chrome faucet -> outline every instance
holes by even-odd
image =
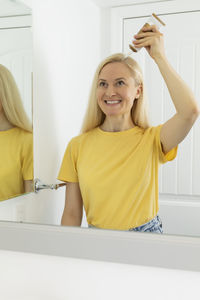
[[[66,186],[67,183],[53,184],[46,184],[42,183],[40,179],[39,180],[38,178],[34,180],[34,192],[37,193],[41,190],[46,189],[50,189],[55,190],[53,189],[57,190],[59,187]]]

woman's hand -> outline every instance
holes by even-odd
[[[157,59],[165,57],[164,44],[163,34],[160,32],[159,31],[156,25],[145,25],[141,30],[141,32],[133,36],[136,40],[133,41],[134,46],[137,47],[145,47],[151,57],[156,61]]]

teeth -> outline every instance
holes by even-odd
[[[118,103],[122,101],[120,100],[116,101],[106,101],[106,103],[111,104]]]

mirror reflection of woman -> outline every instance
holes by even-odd
[[[19,91],[13,76],[9,70],[4,66],[0,64],[0,201],[8,199],[29,192],[33,191],[32,185],[33,177],[33,143],[32,126],[25,112]]]
[[[71,139],[65,152],[58,179],[67,182],[66,191],[66,200],[61,225],[80,226],[82,221],[83,204],[85,209],[88,225],[96,228],[163,233],[162,222],[158,214],[159,210],[158,191],[158,166],[176,158],[178,144],[186,137],[199,115],[199,107],[191,90],[171,66],[165,54],[163,36],[158,30],[156,26],[145,27],[140,34],[135,35],[134,46],[145,48],[150,56],[156,63],[165,82],[176,110],[176,114],[164,123],[154,127],[150,126],[148,120],[147,107],[142,72],[137,62],[121,53],[110,56],[99,65],[95,74],[87,110],[82,128],[81,134]]]

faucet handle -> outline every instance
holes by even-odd
[[[53,184],[44,184],[40,179],[36,178],[34,181],[34,192],[37,193],[41,190],[46,189],[50,189],[54,190],[53,189],[57,190],[59,187],[66,186],[67,183]]]

